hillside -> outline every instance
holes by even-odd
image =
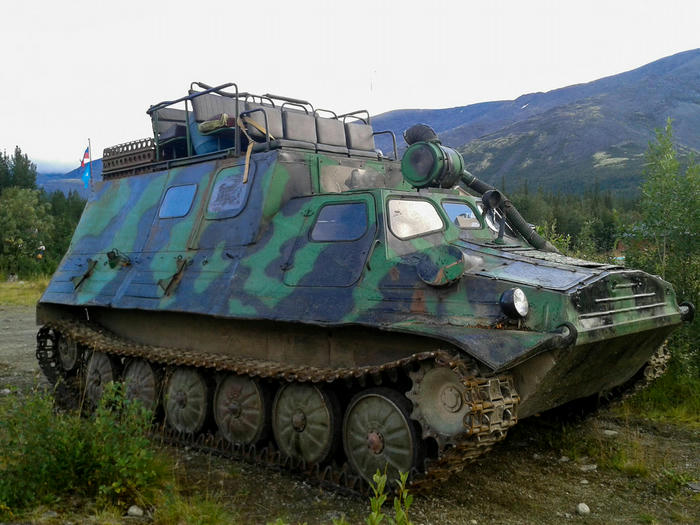
[[[505,181],[507,188],[520,187],[526,180],[530,188],[540,187],[556,190],[579,192],[593,185],[597,179],[601,188],[616,191],[634,191],[638,186],[643,165],[643,154],[655,128],[662,127],[667,117],[673,118],[677,141],[684,153],[700,149],[700,49],[673,55],[624,73],[543,93],[526,94],[511,101],[499,101],[439,110],[396,110],[376,116],[373,120],[375,129],[391,129],[399,136],[412,123],[423,122],[434,127],[445,144],[459,149],[464,155],[469,171],[497,186]],[[389,152],[388,145],[380,141],[379,146]]]
[[[375,130],[391,129],[396,133],[400,150],[406,149],[401,133],[411,125],[419,122],[431,125],[439,134],[444,144],[457,148],[464,154],[468,169],[477,176],[497,186],[506,185],[506,189],[519,188],[527,181],[529,187],[579,193],[597,183],[600,188],[620,192],[637,191],[643,167],[643,154],[656,128],[663,126],[667,117],[673,118],[676,141],[684,154],[700,149],[700,48],[661,59],[633,70],[587,83],[570,86],[550,91],[523,95],[514,100],[486,102],[448,109],[400,109],[374,116],[373,123]],[[75,189],[87,196],[80,180],[81,169],[62,175],[39,175],[38,184],[50,191]],[[376,144],[386,152],[391,151],[390,141],[378,136]],[[99,178],[102,162],[98,160],[93,163],[93,171]]]
[[[90,192],[89,188],[85,188],[81,177],[84,169],[79,167],[65,174],[57,173],[37,173],[37,185],[49,193],[56,191],[62,191],[65,195],[72,191],[76,191],[84,198],[88,198]],[[92,174],[96,181],[101,178],[102,168],[102,159],[97,159],[92,162]]]

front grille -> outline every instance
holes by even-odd
[[[639,271],[627,272],[612,273],[574,293],[572,299],[581,319],[591,319],[635,312],[643,313],[666,305],[665,283],[659,279]]]

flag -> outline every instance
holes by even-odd
[[[81,168],[85,167],[85,162],[90,160],[89,147],[85,150],[83,157],[81,161]]]
[[[90,147],[89,145],[85,151],[83,157],[81,161],[81,168],[85,168],[85,169],[81,177],[84,183],[84,187],[87,189],[89,186],[91,170]],[[87,160],[87,166],[85,165]]]
[[[87,189],[89,187],[90,175],[90,164],[89,162],[86,168],[81,177],[84,183],[84,187]]]

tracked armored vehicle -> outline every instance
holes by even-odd
[[[284,466],[336,485],[359,489],[377,469],[410,472],[414,488],[428,488],[500,442],[517,420],[622,385],[639,372],[673,329],[694,314],[692,305],[677,305],[672,285],[657,277],[617,266],[574,259],[560,254],[534,232],[502,194],[470,175],[458,152],[443,146],[427,126],[415,126],[404,134],[408,147],[400,160],[392,132],[374,131],[367,111],[338,115],[294,98],[239,92],[235,83],[214,87],[194,82],[186,96],[149,107],[154,137],[105,149],[102,181],[96,183],[67,253],[37,307],[39,364],[56,387],[95,405],[108,381],[125,381],[127,395],[151,408],[173,437],[260,462]],[[393,141],[393,152],[387,157],[375,148],[374,136],[386,133]]]

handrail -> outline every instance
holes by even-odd
[[[392,137],[394,154],[394,160],[398,160],[398,154],[396,137],[393,131],[389,130],[385,130],[381,131],[373,132],[372,136],[384,134],[388,134]]]
[[[151,106],[150,106],[146,113],[150,115],[155,111],[174,104],[192,99],[207,93],[214,92],[229,87],[234,86],[238,89],[235,83],[227,83],[218,86],[209,88],[204,91],[189,94],[183,97],[174,100],[166,101],[161,102]]]
[[[286,105],[299,107],[299,108],[303,109],[306,115],[310,115],[308,110],[303,104],[294,102],[285,101],[282,105],[280,109],[283,110],[285,106]],[[314,111],[312,107],[312,111],[316,112]]]
[[[365,124],[370,125],[371,123],[371,118],[368,110],[362,109],[363,110],[358,110],[339,115],[337,116],[338,120],[342,118],[344,123],[346,117],[353,117],[363,121]],[[358,116],[361,112],[367,115],[366,120]]]
[[[305,100],[288,97],[280,96],[267,93],[262,96],[292,103],[301,104],[310,106],[313,111],[313,107],[311,103]]]
[[[257,95],[249,93],[247,93],[245,97],[246,102],[249,97],[252,99],[253,103],[258,103],[262,105],[263,103],[263,99],[264,99],[268,100],[272,107],[274,108],[276,107],[273,99],[264,95]],[[259,102],[255,100],[259,98]]]
[[[351,117],[363,122],[367,125],[371,125],[371,117],[368,110],[364,109],[338,115],[331,110],[315,109],[311,103],[306,100],[276,95],[268,93],[259,96],[248,92],[239,92],[237,84],[232,82],[221,84],[213,87],[200,81],[190,82],[190,89],[188,95],[172,100],[162,101],[149,107],[146,112],[153,120],[153,114],[159,110],[183,102],[185,103],[187,151],[188,156],[193,156],[192,139],[190,129],[190,110],[188,102],[203,95],[213,93],[235,99],[236,123],[234,127],[235,135],[235,156],[241,156],[239,117],[263,110],[266,132],[266,138],[267,148],[270,149],[270,139],[266,112],[261,108],[241,112],[240,103],[250,98],[255,102],[259,99],[261,105],[264,98],[275,108],[275,100],[282,101],[281,110],[287,105],[299,106],[308,116],[310,107],[312,115],[317,116],[319,112],[328,112],[337,120],[342,120],[344,124],[347,118]],[[387,131],[373,132],[373,135],[386,134],[391,134],[394,152],[394,158],[398,160],[398,149],[394,132]],[[160,153],[160,144],[157,131],[154,126],[154,134],[156,146],[156,157],[159,161]],[[232,87],[236,90],[233,92],[223,91]],[[153,126],[157,125],[159,119],[157,114]],[[194,91],[195,87],[203,89],[201,91]],[[359,115],[366,114],[366,119]]]
[[[237,89],[234,93],[227,92],[220,89],[219,90],[220,86],[212,87],[207,84],[200,82],[192,82],[190,85],[190,93],[195,93],[195,97],[197,93],[204,93],[206,92],[194,92],[194,91],[193,88],[195,85],[203,89],[207,92],[214,92],[222,96],[230,98],[246,98],[249,96],[254,96],[253,94],[246,92],[239,92],[236,83],[229,83]]]
[[[314,110],[314,115],[318,117],[319,117],[321,116],[317,114],[320,112],[326,112],[332,114],[334,119],[338,120],[338,116],[334,111],[325,109],[318,108]],[[322,118],[327,118],[325,117],[320,117]]]

